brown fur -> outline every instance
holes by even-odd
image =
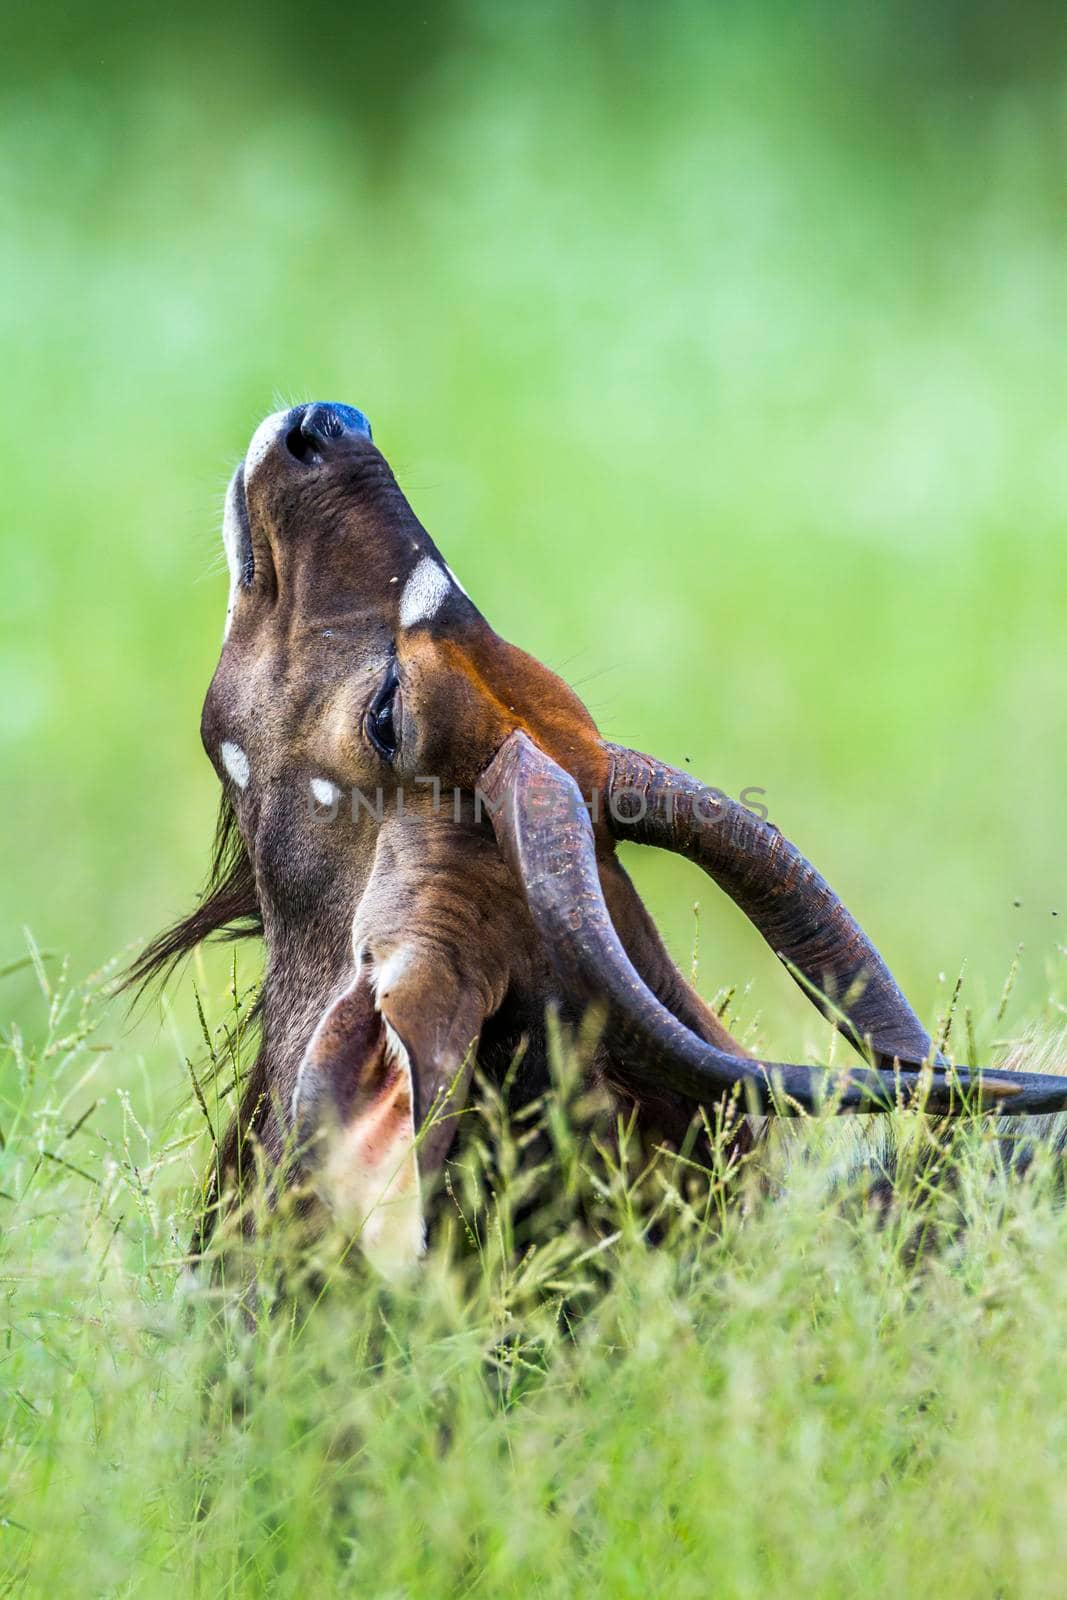
[[[610,765],[591,717],[572,690],[538,661],[500,639],[457,588],[427,622],[402,628],[398,613],[404,586],[420,559],[438,556],[377,449],[363,436],[345,438],[312,470],[291,457],[281,434],[244,485],[253,572],[239,587],[233,621],[204,706],[201,734],[225,792],[209,887],[195,911],[157,939],[132,970],[137,983],[162,973],[204,937],[262,934],[266,947],[260,1052],[222,1155],[234,1170],[243,1141],[253,1132],[271,1161],[280,1164],[293,1128],[293,1096],[316,1027],[354,982],[356,950],[372,976],[396,969],[396,981],[375,990],[378,1010],[407,1050],[417,1115],[423,1119],[450,1091],[449,1114],[425,1132],[418,1159],[427,1175],[441,1166],[454,1132],[474,1048],[483,1069],[496,1076],[523,1050],[523,1080],[531,1093],[546,1081],[545,1008],[564,1005],[518,885],[500,856],[490,825],[473,806],[478,777],[512,729],[522,728],[575,777],[583,793],[604,792]],[[606,899],[628,955],[658,997],[704,1039],[740,1054],[719,1021],[678,974],[601,826],[596,841]],[[317,1069],[332,1076],[334,1106],[343,1113],[379,1034],[336,1036],[350,1014],[342,1009]],[[658,1136],[682,1139],[693,1108],[669,1092],[641,1092],[602,1057],[598,1069],[636,1102],[640,1119]],[[367,735],[367,713],[393,661],[398,674],[396,758],[385,762]],[[317,821],[307,800],[313,776],[338,785],[345,798],[333,822]],[[234,785],[219,752],[228,741],[246,753],[251,775],[245,790]],[[354,790],[374,801],[380,789],[385,816],[347,802]],[[441,780],[442,806],[417,779],[424,774]]]

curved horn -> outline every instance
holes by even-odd
[[[616,837],[673,850],[701,866],[744,912],[817,1007],[861,1050],[873,1050],[876,1061],[889,1065],[894,1059],[918,1065],[932,1058],[931,1040],[874,945],[824,878],[777,829],[719,791],[704,787],[692,776],[623,747],[605,745],[612,759],[607,824]]]
[[[531,914],[548,950],[568,1000],[577,1005],[607,1002],[609,1036],[633,1073],[665,1083],[696,1102],[711,1102],[742,1084],[760,1108],[787,1114],[819,1108],[827,1098],[835,1111],[890,1112],[899,1106],[901,1094],[919,1090],[929,1111],[956,1114],[978,1100],[1010,1115],[1045,1113],[1067,1108],[1067,1079],[1017,1073],[999,1077],[947,1073],[941,1068],[850,1069],[834,1084],[816,1068],[735,1058],[698,1038],[658,1002],[628,960],[609,917],[600,884],[593,831],[575,780],[518,730],[509,736],[478,782],[478,796],[489,811],[501,850],[524,889]]]

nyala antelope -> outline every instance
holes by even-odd
[[[401,1273],[424,1250],[424,1194],[446,1158],[474,1066],[498,1079],[522,1052],[521,1079],[532,1094],[546,1082],[546,1012],[575,1021],[594,1006],[603,1022],[592,1070],[653,1137],[681,1143],[697,1110],[737,1096],[745,1113],[888,1112],[917,1093],[939,1115],[977,1104],[1011,1116],[1067,1106],[1067,1078],[954,1070],[940,1056],[870,940],[823,878],[772,825],[686,774],[603,739],[578,696],[548,668],[493,633],[412,511],[359,410],[321,402],[270,415],[257,429],[228,489],[223,532],[231,582],[222,652],[202,710],[202,740],[224,790],[213,871],[200,905],[145,952],[134,977],[155,975],[210,934],[262,933],[266,950],[260,1050],[224,1151],[225,1170],[249,1133],[279,1170],[295,1148],[299,1172],[382,1272]],[[813,1000],[866,1061],[839,1073],[751,1059],[679,973],[615,852],[620,839],[678,851],[702,867],[744,912]]]

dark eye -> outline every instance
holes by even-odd
[[[368,708],[366,723],[368,737],[384,759],[391,762],[396,754],[399,740],[394,717],[395,703],[399,682],[395,661],[390,666],[383,683]]]

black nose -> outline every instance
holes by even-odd
[[[340,403],[315,402],[294,413],[285,442],[290,453],[303,463],[311,465],[320,464],[341,444],[355,436],[372,439],[370,422],[360,410]]]

